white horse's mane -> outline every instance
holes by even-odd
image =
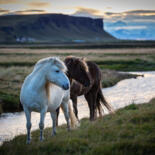
[[[63,61],[62,62],[59,58],[55,57],[49,57],[41,59],[35,64],[33,72],[34,71],[35,71],[41,68],[44,64],[49,63],[53,64],[51,65],[56,65],[58,68],[64,72],[68,71],[67,70],[67,68]]]

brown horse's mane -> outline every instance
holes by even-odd
[[[65,62],[68,66],[72,61],[72,63],[77,64],[80,66],[81,66],[86,69],[85,70],[85,71],[89,72],[88,66],[86,62],[86,58],[82,58],[73,56],[67,56],[65,60]]]
[[[85,87],[89,86],[91,81],[90,82],[89,69],[87,63],[85,60],[85,59],[77,57],[71,56],[67,56],[69,57],[66,57],[64,61],[67,67],[68,71],[67,70],[67,75],[70,80],[71,83],[72,79],[73,79],[79,82],[85,86],[87,86]]]
[[[47,81],[45,85],[46,94],[48,99],[49,99],[50,92],[49,88],[50,90],[50,85],[51,83]]]

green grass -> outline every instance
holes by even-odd
[[[6,67],[19,66],[29,66],[27,67],[31,66],[30,67],[35,65],[35,62],[0,62],[0,66],[2,67]]]
[[[108,69],[120,71],[154,71],[155,69],[155,62],[153,61],[139,59],[136,59],[132,60],[109,60],[97,61],[93,61],[97,64],[98,64],[101,69]],[[20,66],[27,66],[29,67],[34,66],[35,62],[24,62],[20,61],[22,62],[0,62],[0,66],[3,67]]]
[[[25,135],[18,136],[12,140],[3,144],[0,148],[0,154],[12,155],[21,154],[33,154],[44,155],[48,154],[57,155],[61,154],[66,155],[72,154],[83,155],[92,155],[96,154],[107,155],[140,155],[144,154],[149,155],[154,155],[155,153],[155,99],[146,104],[138,105],[133,104],[126,107],[117,111],[115,114],[107,115],[102,118],[98,119],[94,122],[91,122],[86,118],[81,121],[81,126],[77,129],[70,132],[66,132],[66,125],[59,127],[57,131],[57,135],[54,137],[50,137],[51,133],[51,129],[45,129],[45,140],[42,142],[39,141],[39,132],[38,130],[32,133],[32,141],[30,145],[25,145],[26,139]]]
[[[20,106],[19,96],[17,95],[9,94],[2,92],[0,92],[1,105],[0,108],[0,113],[3,112],[10,112],[21,111],[22,109],[21,104]]]
[[[140,59],[137,59],[133,60],[111,60],[99,61],[95,61],[100,67],[102,69],[108,69],[120,71],[154,71],[155,69],[155,62],[153,61],[144,60]]]
[[[38,49],[115,49],[120,48],[118,49],[133,48],[146,48],[155,47],[155,41],[138,41],[132,40],[134,41],[125,40],[127,41],[123,40],[112,41],[108,40],[109,41],[99,42],[94,42],[78,43],[74,43],[69,41],[68,43],[62,42],[60,42],[57,44],[49,42],[41,43],[7,43],[0,43],[0,48],[21,48]]]

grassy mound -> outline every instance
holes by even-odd
[[[30,145],[25,144],[26,140],[26,136],[24,135],[19,136],[8,142],[5,142],[0,148],[0,154],[7,154],[11,155],[20,154],[64,154],[68,154],[66,155],[73,154],[88,154],[92,155],[97,154],[115,154],[119,155],[130,154],[134,155],[135,154],[147,154],[151,155],[155,154],[155,108],[155,100],[151,100],[149,104],[137,105],[133,104],[126,107],[117,111],[116,114],[106,116],[101,119],[96,120],[95,122],[91,122],[87,119],[83,119],[81,122],[81,127],[76,130],[70,131],[72,132],[67,132],[65,124],[57,129],[57,135],[54,137],[50,137],[51,133],[51,129],[45,129],[45,138],[44,142],[39,142],[39,131],[32,132],[32,141]]]

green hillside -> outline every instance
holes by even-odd
[[[94,122],[91,122],[87,119],[82,119],[80,128],[67,132],[65,125],[58,128],[56,137],[51,137],[51,129],[45,129],[45,138],[44,142],[39,142],[39,131],[32,132],[32,141],[30,145],[25,144],[26,140],[26,136],[24,135],[19,136],[9,142],[5,142],[0,148],[0,154],[12,155],[23,154],[23,155],[30,154],[44,155],[48,154],[57,155],[67,155],[71,154],[84,155],[142,155],[155,155],[155,100],[151,100],[150,103],[139,105],[132,104],[122,109],[118,110],[115,114],[111,115],[107,115],[99,119]]]

